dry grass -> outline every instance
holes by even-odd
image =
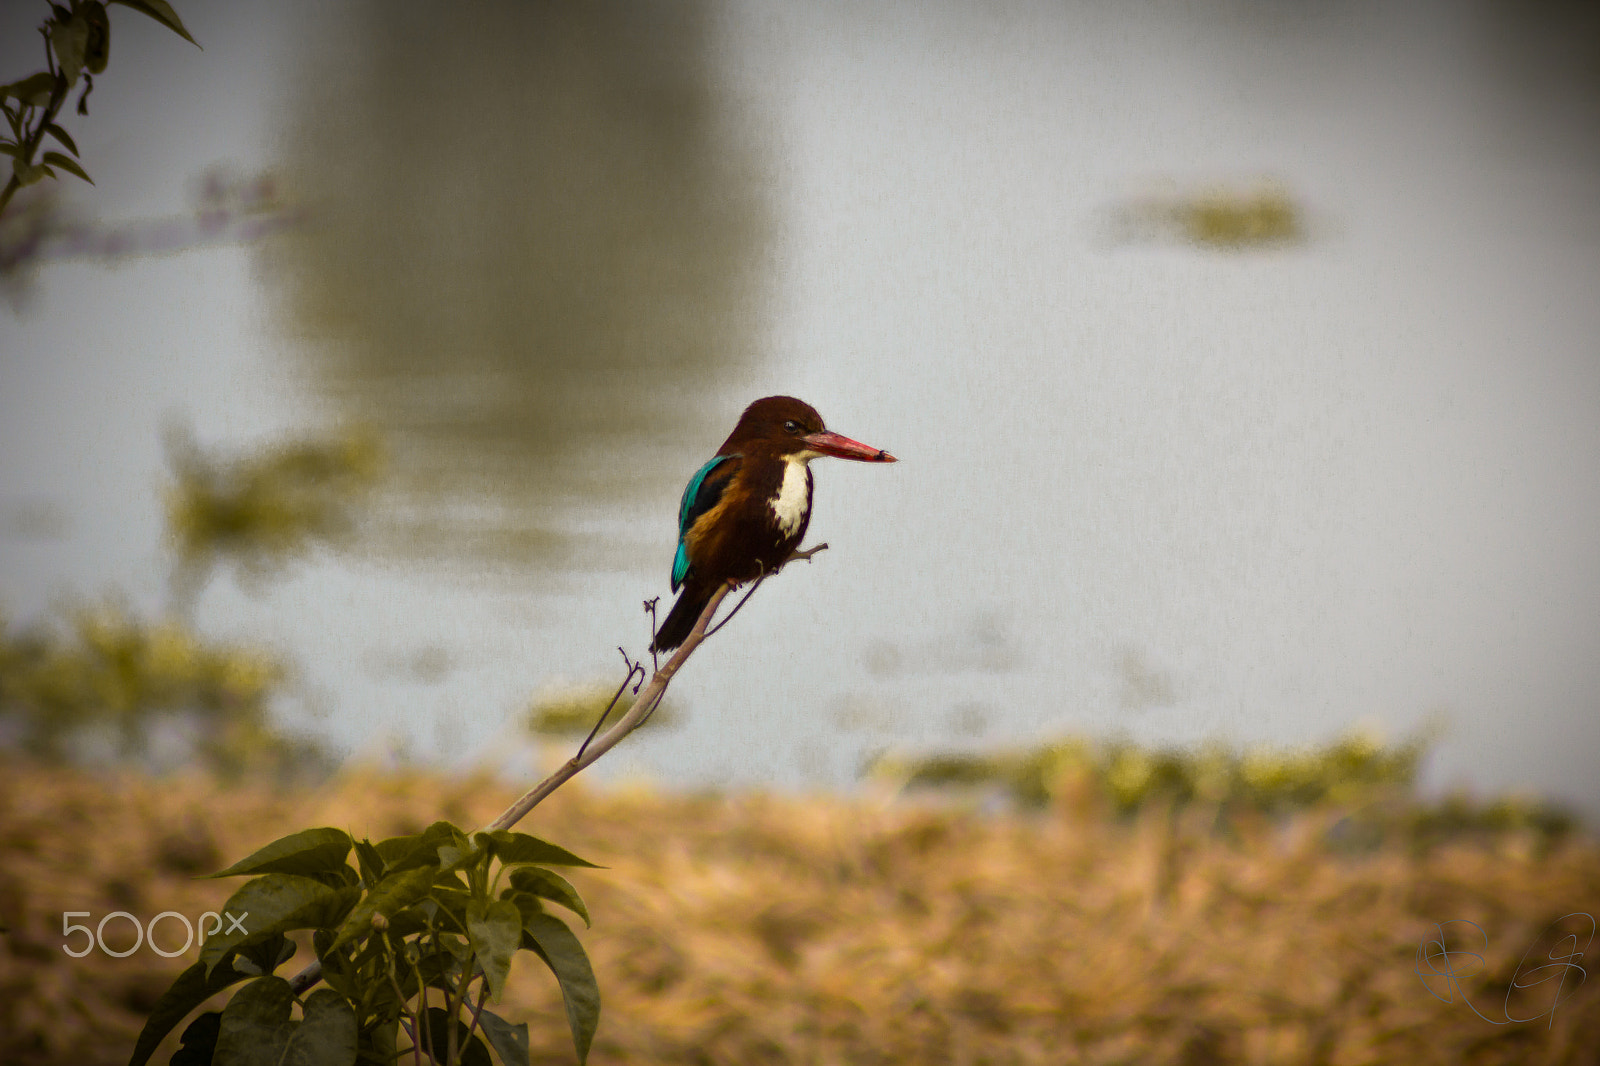
[[[1333,812],[1307,813],[1286,824],[1250,823],[1225,840],[1196,812],[1151,811],[1121,822],[1080,798],[1037,816],[986,816],[940,806],[761,796],[671,797],[640,791],[598,793],[577,787],[561,791],[522,826],[610,868],[573,873],[597,923],[581,935],[593,957],[605,1004],[591,1062],[638,1063],[1595,1063],[1600,1050],[1600,982],[1589,982],[1547,1022],[1497,1026],[1429,995],[1412,971],[1416,947],[1442,920],[1472,919],[1488,932],[1487,983],[1466,982],[1479,1008],[1493,1015],[1522,953],[1553,917],[1600,908],[1600,846],[1578,835],[1546,852],[1523,832],[1418,852],[1381,849],[1356,858],[1331,855],[1319,842]],[[12,931],[0,940],[0,1030],[7,1063],[123,1063],[145,1010],[189,957],[68,958],[61,949],[62,911],[198,914],[219,907],[237,883],[192,879],[288,831],[324,823],[375,837],[416,830],[438,817],[482,825],[513,799],[515,790],[484,780],[352,772],[324,789],[297,795],[190,780],[114,777],[12,764],[0,768],[0,915]],[[536,1062],[572,1062],[572,1050],[552,978],[524,959],[514,973],[502,1014],[531,1021]]]

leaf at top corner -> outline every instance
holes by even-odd
[[[531,835],[507,830],[497,830],[477,835],[479,842],[484,837],[490,838],[495,855],[505,865],[521,864],[568,865],[592,868],[603,868],[579,857],[563,848]]]
[[[214,878],[251,874],[280,873],[308,876],[329,872],[344,866],[353,842],[348,834],[340,829],[326,827],[305,830],[282,838],[269,844],[225,869],[209,875]]]
[[[54,151],[46,151],[41,158],[44,163],[59,167],[71,173],[92,185],[94,183],[84,169],[74,160],[62,153]]]
[[[108,0],[108,3],[123,4],[154,19],[192,43],[200,47],[183,25],[175,10],[164,0]]]

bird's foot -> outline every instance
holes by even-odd
[[[808,549],[794,551],[789,557],[783,561],[785,565],[790,562],[801,560],[805,560],[809,561],[814,555],[829,548],[828,543],[824,542]]]

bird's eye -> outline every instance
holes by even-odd
[[[784,429],[792,434],[797,434],[802,430],[798,423],[792,420],[784,422]]]

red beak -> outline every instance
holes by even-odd
[[[897,462],[896,458],[883,450],[874,448],[830,431],[821,431],[801,438],[810,450],[826,455],[847,459],[866,462]]]

